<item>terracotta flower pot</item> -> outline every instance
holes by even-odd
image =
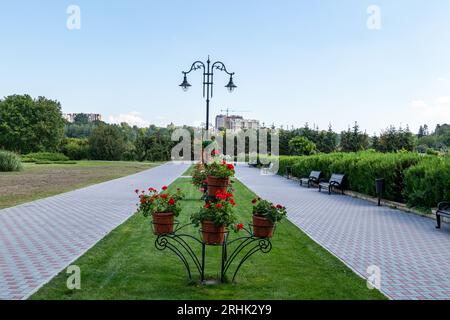
[[[174,229],[174,214],[171,212],[168,212],[164,213],[154,213],[152,217],[153,217],[153,220],[154,232],[156,235],[160,235],[172,233]]]
[[[207,178],[208,196],[214,197],[215,196],[217,191],[226,191],[229,184],[229,178],[221,179],[217,178],[213,176],[208,176]]]
[[[255,237],[266,238],[271,238],[273,235],[274,224],[270,219],[263,217],[255,215],[253,215],[253,234]]]
[[[223,244],[224,240],[225,230],[225,226],[216,227],[212,221],[202,221],[202,230],[203,240],[206,244],[211,245]]]

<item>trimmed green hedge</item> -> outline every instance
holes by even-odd
[[[412,206],[427,208],[434,207],[441,201],[450,201],[450,157],[428,157],[417,165],[410,168],[405,172],[405,183],[404,194],[408,204]]]
[[[67,156],[61,153],[40,152],[38,153],[32,153],[22,156],[22,161],[25,162],[43,162],[48,161],[46,162],[61,161],[68,161],[69,159]]]
[[[427,208],[435,207],[439,201],[450,201],[450,158],[425,155],[410,152],[388,153],[379,153],[371,151],[354,153],[334,153],[295,157],[279,156],[279,174],[285,175],[287,166],[291,167],[292,175],[296,177],[307,177],[312,170],[318,170],[323,172],[323,178],[329,179],[332,173],[346,173],[346,188],[375,197],[375,178],[385,178],[385,192],[383,197],[390,200],[405,202],[412,206]]]

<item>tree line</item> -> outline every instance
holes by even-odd
[[[170,140],[176,126],[160,127],[153,125],[146,128],[131,126],[126,123],[110,124],[100,121],[90,122],[87,115],[80,114],[75,117],[74,122],[70,123],[63,119],[60,102],[42,97],[35,99],[28,95],[12,95],[0,100],[0,148],[22,154],[37,152],[60,152],[75,160],[87,159],[106,160],[163,161],[170,160],[171,151],[176,142]],[[330,124],[326,131],[316,127],[312,128],[306,123],[303,127],[290,130],[278,130],[279,142],[279,154],[284,155],[307,155],[319,153],[346,152],[354,152],[371,149],[381,152],[411,151],[428,152],[446,151],[450,143],[450,125],[446,124],[437,126],[435,131],[431,133],[426,125],[421,126],[417,134],[413,134],[408,128],[397,128],[390,126],[377,135],[370,136],[361,130],[356,121],[352,127],[339,133],[335,132]],[[193,138],[194,128],[185,126],[190,132]]]

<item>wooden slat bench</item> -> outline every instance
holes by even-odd
[[[337,174],[333,173],[329,181],[323,181],[319,182],[319,191],[320,193],[322,189],[324,189],[328,190],[328,193],[331,194],[333,188],[337,188],[341,190],[342,194],[344,194],[344,186],[343,186],[345,175],[343,174]]]
[[[441,216],[448,218],[450,218],[450,202],[442,202],[438,204],[438,210],[436,211],[436,215],[437,223],[436,228],[438,228],[438,230],[441,226]]]
[[[321,176],[321,171],[311,171],[309,177],[300,179],[300,185],[303,186],[303,184],[307,185],[307,186],[309,189],[311,185],[315,183],[315,184],[319,184]]]

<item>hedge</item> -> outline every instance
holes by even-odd
[[[61,153],[40,152],[36,153],[32,153],[25,155],[22,156],[22,162],[34,162],[51,161],[49,162],[58,161],[68,161],[69,159],[68,157]]]
[[[421,163],[406,170],[405,175],[405,183],[404,194],[408,205],[425,208],[435,207],[440,201],[450,201],[450,157],[428,157],[421,162]]]
[[[411,152],[385,153],[379,153],[371,151],[354,153],[334,153],[295,157],[279,156],[279,174],[284,175],[287,167],[291,167],[291,174],[296,177],[307,177],[312,170],[318,170],[323,172],[323,178],[329,179],[332,173],[346,173],[346,188],[375,197],[375,178],[385,178],[385,190],[383,198],[400,202],[406,202],[411,206],[427,208],[436,207],[437,203],[445,200],[450,202],[450,158],[427,155],[421,155]]]

